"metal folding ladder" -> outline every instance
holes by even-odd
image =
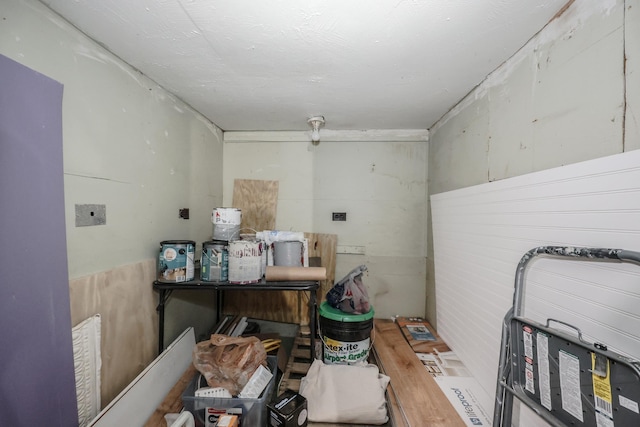
[[[580,330],[560,320],[548,319],[544,325],[523,317],[524,303],[524,277],[527,266],[534,257],[541,256],[578,259],[588,261],[606,261],[640,263],[640,252],[617,249],[544,246],[529,250],[521,259],[516,269],[513,305],[504,317],[494,411],[493,427],[511,427],[514,398],[531,409],[540,417],[552,426],[605,427],[640,427],[640,361],[628,358],[607,349],[606,345],[584,341]],[[554,327],[559,325],[564,325],[564,331]],[[573,329],[576,333],[569,333],[569,329]]]

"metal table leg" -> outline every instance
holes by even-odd
[[[159,303],[156,309],[158,313],[158,354],[161,354],[164,348],[163,342],[164,338],[164,319],[165,305],[166,299],[165,295],[168,291],[161,289],[159,291]]]
[[[315,351],[316,329],[316,317],[317,301],[316,290],[310,290],[309,307],[309,312],[310,320],[309,318],[310,328],[310,358],[312,362],[315,358]]]
[[[223,291],[219,289],[216,289],[216,325],[218,325],[220,321],[223,307]]]

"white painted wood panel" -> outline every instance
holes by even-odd
[[[151,363],[112,401],[90,422],[89,427],[138,426],[143,426],[192,363],[192,353],[196,342],[193,328],[188,328]]]
[[[512,305],[516,266],[523,254],[532,248],[546,245],[602,247],[640,251],[640,151],[625,153],[435,195],[431,196],[432,208],[438,332],[460,357],[489,394],[494,395],[503,316]],[[538,257],[529,265],[525,279],[525,316],[543,323],[548,318],[560,319],[582,329],[587,340],[600,342],[625,355],[640,358],[640,266],[631,264],[592,262]]]

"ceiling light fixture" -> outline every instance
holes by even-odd
[[[325,124],[324,116],[316,116],[308,119],[308,123],[311,127],[312,125],[311,141],[313,145],[318,145],[320,140],[319,128]]]

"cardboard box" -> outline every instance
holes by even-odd
[[[238,421],[238,417],[235,415],[221,415],[218,420],[216,426],[217,427],[237,427],[239,426]]]
[[[268,413],[269,425],[273,427],[303,427],[307,426],[308,411],[307,408],[307,400],[301,395],[291,390],[287,390],[267,405]]]

